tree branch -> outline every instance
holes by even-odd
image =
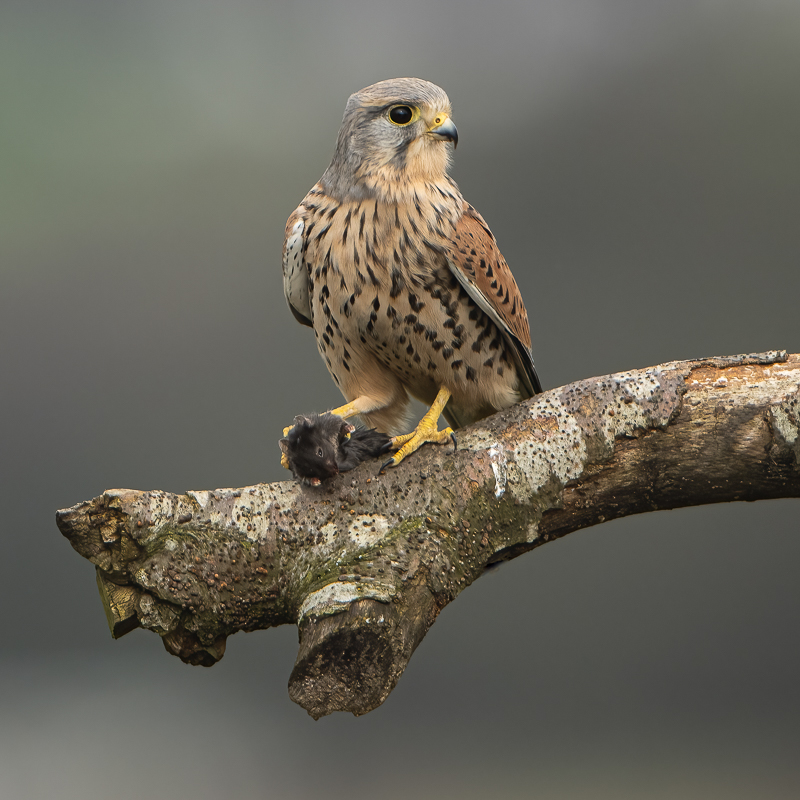
[[[221,658],[229,635],[294,622],[300,629],[299,655],[289,682],[290,696],[316,718],[338,710],[363,714],[383,703],[440,610],[495,562],[510,559],[562,535],[611,519],[645,511],[727,501],[800,496],[800,355],[771,353],[674,363],[582,381],[542,394],[459,433],[459,452],[432,446],[379,476],[374,461],[314,489],[287,482],[174,495],[158,491],[113,490],[57,514],[57,525],[75,549],[95,564],[102,598],[114,638],[140,626],[158,632],[168,651],[188,663],[210,666]]]

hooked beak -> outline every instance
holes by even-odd
[[[436,139],[451,141],[456,149],[458,142],[458,132],[456,126],[449,117],[445,117],[443,121],[430,130],[430,134]]]

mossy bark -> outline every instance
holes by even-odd
[[[338,710],[364,714],[384,701],[440,610],[495,562],[511,558],[572,531],[632,513],[714,502],[800,496],[800,356],[770,353],[669,364],[577,382],[545,393],[459,433],[459,449],[429,447],[380,475],[375,461],[313,489],[290,482],[173,495],[158,491],[110,490],[95,499],[58,512],[56,523],[77,551],[96,565],[101,596],[115,638],[139,626],[158,632],[169,652],[189,663],[210,666],[222,657],[228,635],[292,622],[300,627],[300,652],[290,680],[290,695],[315,718]]]

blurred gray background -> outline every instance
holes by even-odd
[[[0,341],[2,493],[0,661],[0,794],[4,798],[289,798],[370,796],[384,798],[795,798],[800,792],[799,500],[728,505],[639,516],[568,536],[483,577],[442,613],[387,703],[363,719],[340,714],[315,722],[289,700],[285,689],[296,651],[296,631],[290,627],[231,638],[224,661],[207,671],[169,657],[156,636],[138,631],[115,643],[108,633],[91,565],[74,553],[55,527],[54,511],[116,487],[181,491],[285,479],[276,441],[293,414],[339,404],[308,329],[296,325],[281,296],[280,251],[285,219],[328,164],[347,95],[379,79],[415,74],[447,89],[461,137],[453,175],[493,229],[527,300],[539,373],[546,389],[595,375],[685,358],[800,347],[800,5],[794,0],[492,0],[193,1],[3,0],[0,10]]]

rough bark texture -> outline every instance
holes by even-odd
[[[364,714],[382,703],[397,682],[413,652],[441,610],[492,563],[514,557],[572,531],[632,513],[716,502],[800,496],[800,355],[770,353],[674,363],[582,381],[547,392],[459,433],[459,450],[430,446],[380,476],[374,461],[314,489],[288,482],[174,495],[158,491],[113,490],[57,514],[57,525],[75,549],[96,565],[101,594],[114,638],[141,626],[160,634],[168,651],[188,663],[210,666],[222,657],[228,635],[288,623],[300,626],[300,648],[289,686],[290,696],[316,718],[336,710]]]

